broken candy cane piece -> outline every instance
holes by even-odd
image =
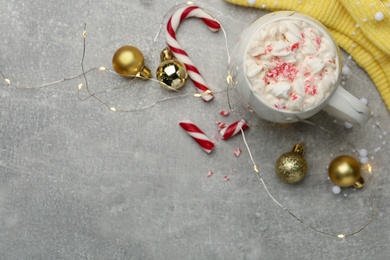
[[[244,119],[242,119],[220,130],[219,132],[221,136],[221,140],[222,139],[226,140],[235,135],[241,131],[241,129],[244,130],[248,128],[249,128]]]
[[[189,135],[193,138],[206,153],[211,153],[214,147],[214,143],[193,123],[189,120],[184,120],[179,123],[179,124],[187,133]]]

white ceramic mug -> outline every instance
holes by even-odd
[[[341,78],[342,59],[339,48],[326,28],[320,22],[309,16],[300,13],[288,11],[278,11],[263,16],[257,20],[244,30],[232,54],[228,69],[229,73],[229,77],[239,97],[244,100],[250,110],[260,117],[273,122],[286,123],[296,122],[310,117],[323,110],[342,120],[355,124],[363,125],[370,119],[370,111],[366,105],[339,85]],[[265,26],[273,22],[288,19],[295,19],[302,20],[319,30],[326,37],[330,39],[337,51],[335,62],[337,71],[337,79],[332,91],[320,102],[316,105],[303,111],[291,111],[278,109],[269,105],[262,101],[260,97],[254,93],[252,86],[246,75],[245,61],[249,46],[257,32]]]

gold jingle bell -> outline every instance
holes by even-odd
[[[277,161],[275,168],[277,176],[284,182],[291,184],[297,183],[301,181],[305,177],[307,170],[307,165],[306,161],[303,156],[304,156],[304,146],[301,144],[296,144],[293,149],[292,152],[288,152],[281,155]]]
[[[152,78],[151,72],[144,64],[144,57],[140,50],[135,47],[131,46],[121,46],[115,53],[112,60],[112,64],[115,71],[119,74],[124,77],[139,77],[143,79]]]
[[[172,53],[168,48],[164,48],[160,55],[161,62],[157,69],[156,74],[157,79],[160,83],[161,86],[167,89],[172,90],[177,90],[184,86],[188,75],[185,65],[179,61],[173,58]]]
[[[343,156],[339,156],[333,159],[330,164],[328,169],[328,173],[331,180],[335,185],[342,187],[350,187],[352,186],[356,188],[360,188],[364,187],[365,183],[363,179],[360,174],[360,165],[358,161],[354,158],[350,156],[344,155]]]

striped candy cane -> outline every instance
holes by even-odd
[[[211,153],[214,147],[214,143],[199,129],[196,125],[189,120],[184,120],[179,123],[179,124],[187,133],[189,135],[195,140],[206,153]]]
[[[240,132],[242,128],[243,131],[244,130],[248,128],[249,128],[244,119],[242,119],[220,130],[219,132],[221,136],[221,138],[225,140],[230,138],[230,137],[234,136]]]
[[[210,101],[213,97],[212,93],[208,94],[206,93],[210,91],[201,75],[199,71],[187,54],[183,49],[176,39],[176,31],[183,20],[190,17],[195,17],[199,18],[208,26],[211,31],[215,32],[219,30],[221,26],[214,18],[199,7],[194,5],[182,8],[176,11],[170,18],[167,24],[166,29],[166,41],[170,49],[176,58],[180,61],[185,64],[189,75],[199,92],[204,93],[202,97],[204,101]]]

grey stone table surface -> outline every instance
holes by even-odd
[[[67,1],[43,0],[28,1],[0,0],[0,70],[13,84],[0,83],[0,259],[387,259],[390,254],[389,128],[390,120],[389,113],[369,77],[343,52],[343,58],[353,72],[346,79],[345,88],[359,98],[366,98],[373,115],[367,125],[346,130],[343,122],[321,112],[310,119],[317,127],[303,123],[273,124],[262,120],[249,113],[232,93],[233,112],[226,118],[219,114],[220,109],[229,109],[226,93],[216,94],[213,101],[207,103],[190,95],[196,91],[191,81],[178,93],[169,92],[154,82],[137,80],[128,84],[128,80],[106,71],[92,71],[87,74],[90,90],[96,92],[102,91],[97,97],[118,110],[142,108],[162,99],[172,98],[141,111],[131,112],[113,112],[95,98],[88,98],[83,77],[62,81],[60,80],[81,74],[81,60],[83,53],[83,25],[87,21],[86,49],[84,64],[86,70],[101,66],[111,68],[112,54],[122,45],[134,45],[144,52],[146,65],[154,72],[159,63],[159,52],[166,46],[163,32],[154,39],[161,23],[167,23],[166,13],[182,1],[154,0],[118,0],[92,1],[88,18],[89,1],[71,0]],[[213,91],[226,90],[227,57],[223,32],[212,33],[197,19],[188,19],[178,28],[178,40],[192,58]],[[333,157],[343,154],[359,157],[352,145],[367,150],[372,173],[364,172],[367,184],[361,191],[346,187],[339,196],[331,193],[332,184],[327,177],[327,167]],[[197,3],[217,18],[226,30],[228,48],[232,49],[242,29],[266,12],[231,5],[221,0],[203,1]],[[307,150],[308,173],[304,181],[296,185],[287,185],[278,180],[274,172],[275,161],[281,154],[290,150],[297,142],[304,142]],[[225,141],[213,137],[218,134],[217,121],[231,123],[244,117],[251,127],[245,133],[252,155],[269,190],[276,200],[302,220],[303,224],[272,200],[254,172],[250,158],[241,134]],[[214,140],[216,149],[208,155],[177,125],[183,119],[190,119]],[[309,227],[333,234],[352,234],[367,223],[371,223],[360,232],[344,239],[319,233]],[[243,150],[238,159],[232,154],[237,147]],[[62,82],[42,88],[37,87],[57,80]],[[83,87],[77,96],[78,85],[82,83]],[[370,205],[374,214],[372,223]],[[208,178],[210,170],[215,172]]]

